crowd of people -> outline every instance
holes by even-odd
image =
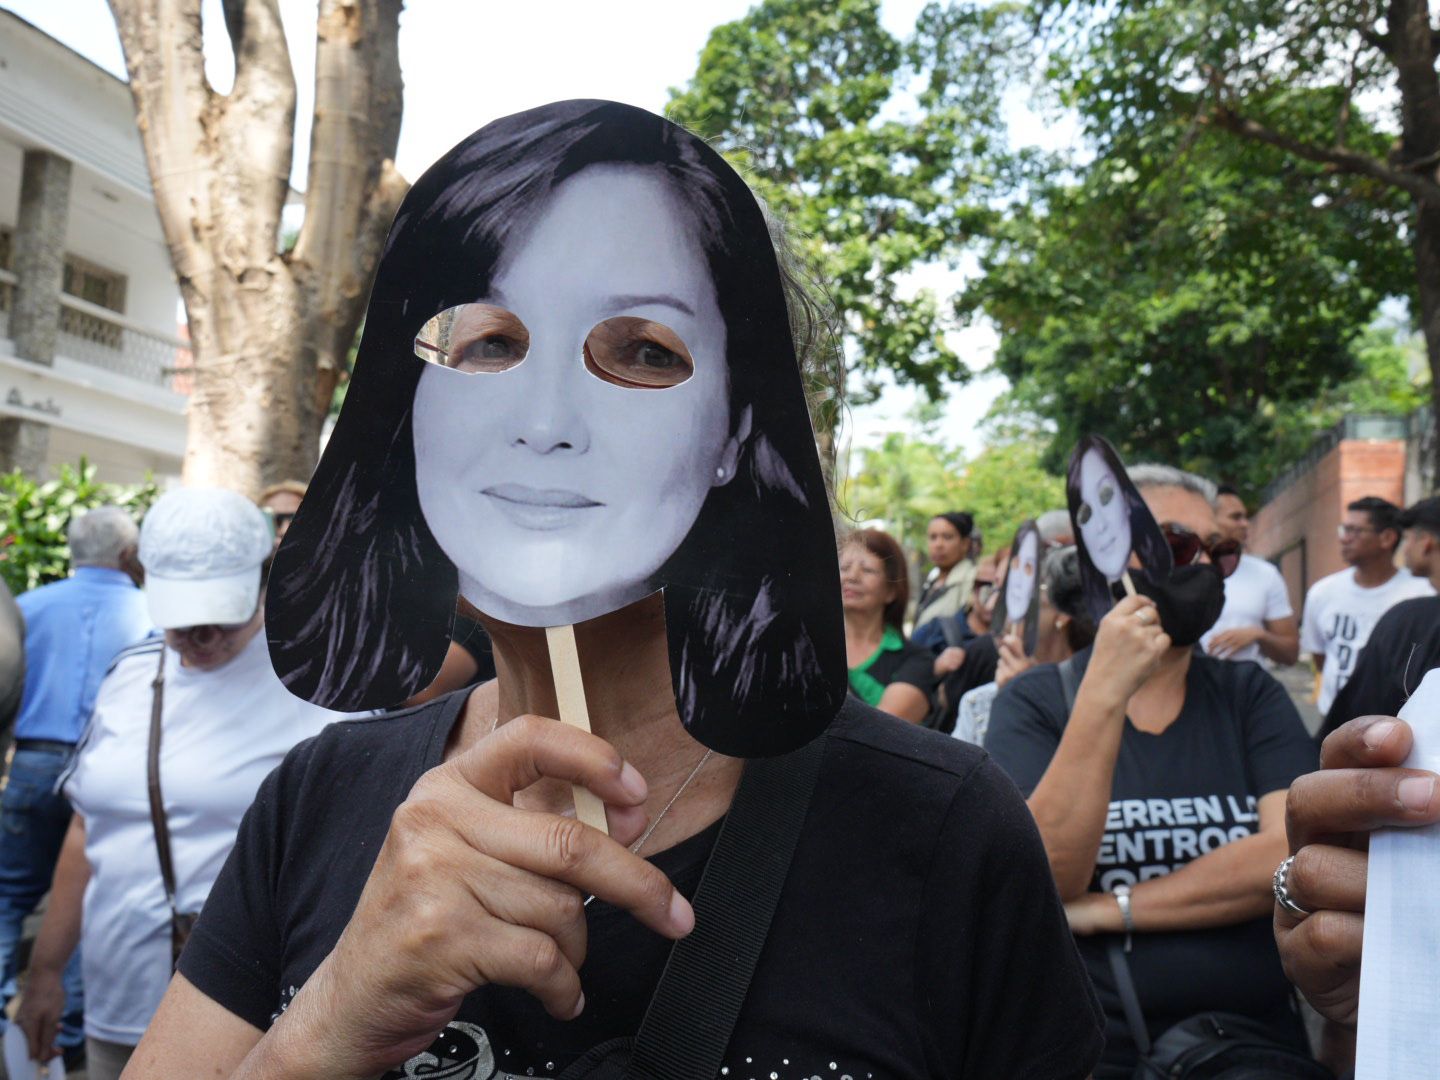
[[[1184,1076],[1184,1053],[1244,1053],[1262,1076],[1343,1075],[1353,1050],[1368,831],[1440,820],[1436,776],[1401,768],[1412,737],[1394,713],[1440,656],[1440,497],[1402,509],[1373,496],[1349,504],[1338,538],[1348,568],[1311,586],[1298,619],[1276,567],[1244,552],[1249,518],[1237,491],[1163,463],[1133,467],[1082,457],[1076,508],[1032,507],[1033,527],[988,557],[975,513],[950,511],[932,519],[913,604],[913,554],[880,528],[833,533],[804,407],[773,231],[739,177],[700,139],[626,106],[577,100],[495,123],[460,145],[409,191],[386,253],[346,415],[361,416],[352,457],[323,459],[311,491],[291,481],[250,500],[215,488],[170,489],[137,522],[114,506],[75,515],[68,528],[73,573],[0,609],[0,706],[23,680],[0,800],[0,962],[13,1024],[34,1061],[85,1059],[89,1077],[619,1077],[639,1061],[644,1075],[1047,1078]],[[819,736],[769,743],[776,766],[712,745],[733,713],[781,700],[797,725],[816,699]],[[1168,574],[1130,576],[1126,545],[1105,580],[1128,586],[1097,609],[1090,566],[1126,514],[1153,518]],[[568,612],[589,728],[560,723],[563,671],[541,610]],[[1273,672],[1305,651],[1320,674],[1321,747]],[[515,370],[503,416],[475,431],[492,385],[465,379]],[[568,461],[594,448],[591,495],[553,485]],[[557,567],[555,533],[579,519],[592,549]],[[424,287],[436,334],[415,336],[404,293]],[[705,573],[668,593],[654,587],[688,552]],[[605,831],[581,823],[582,788],[603,805]],[[45,900],[43,921],[23,964],[23,923]],[[694,344],[652,319],[595,312],[661,310]],[[1314,1046],[1296,991],[1325,1019]],[[714,1043],[704,1070],[667,1067]],[[359,717],[335,711],[379,696],[387,707]],[[692,396],[646,397],[695,377]],[[522,485],[495,462],[530,468]],[[504,541],[485,549],[476,521]]]
[[[1035,647],[1027,653],[1021,621],[992,625],[998,588],[1020,566],[1008,548],[984,557],[971,513],[946,512],[929,523],[929,571],[908,639],[905,632],[906,554],[893,537],[869,528],[844,541],[845,609],[853,690],[878,708],[985,747],[1024,794],[1039,828],[1070,923],[1106,1016],[1106,1049],[1096,1077],[1131,1077],[1142,1049],[1188,1017],[1219,1010],[1244,1016],[1272,1042],[1308,1054],[1307,1036],[1271,930],[1272,875],[1286,853],[1285,804],[1291,784],[1319,768],[1318,742],[1355,717],[1394,716],[1426,672],[1440,663],[1440,498],[1425,498],[1406,510],[1373,495],[1348,504],[1337,538],[1346,569],[1313,583],[1297,618],[1276,565],[1243,551],[1224,560],[1224,604],[1213,624],[1159,617],[1155,601],[1138,595],[1119,602],[1097,627],[1086,611],[1069,515],[1035,507],[1044,547]],[[1243,547],[1249,536],[1248,511],[1237,490],[1170,467],[1141,464],[1128,472],[1166,536],[1177,565],[1208,561],[1224,540]],[[1321,729],[1312,737],[1273,670],[1298,662],[1302,648],[1314,664]],[[1354,1049],[1343,1032],[1324,1052],[1341,1061]],[[1146,1030],[1136,1033],[1124,997],[1138,999]]]

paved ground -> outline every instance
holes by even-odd
[[[1286,668],[1273,669],[1272,673],[1285,687],[1295,702],[1308,731],[1314,734],[1319,728],[1321,717],[1313,702],[1314,676],[1308,662],[1303,662]]]

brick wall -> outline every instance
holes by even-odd
[[[1290,591],[1291,601],[1298,613],[1306,590],[1316,580],[1345,567],[1338,553],[1337,529],[1343,517],[1345,505],[1363,496],[1376,495],[1402,506],[1405,502],[1406,443],[1400,439],[1344,439],[1261,508],[1252,520],[1249,551],[1278,563]]]

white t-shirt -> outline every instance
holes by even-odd
[[[1290,617],[1294,615],[1283,578],[1278,569],[1268,561],[1243,553],[1234,574],[1225,580],[1225,600],[1221,615],[1213,627],[1201,638],[1201,646],[1208,653],[1211,639],[1223,631],[1245,627],[1263,627],[1266,622]],[[1224,659],[1261,661],[1262,653],[1258,642],[1228,655]]]
[[[1322,715],[1327,713],[1337,694],[1348,680],[1376,622],[1390,608],[1403,600],[1434,595],[1434,590],[1427,579],[1415,577],[1402,568],[1386,584],[1373,588],[1362,588],[1355,583],[1355,571],[1353,567],[1321,579],[1312,586],[1306,596],[1301,632],[1301,649],[1308,653],[1324,655],[1323,674],[1318,708]]]
[[[86,856],[92,872],[85,894],[81,945],[87,1036],[135,1046],[155,1012],[171,976],[170,915],[164,892],[149,807],[146,764],[154,678],[162,645],[158,638],[123,652],[100,686],[92,718],[62,787],[86,825]],[[199,912],[234,843],[240,821],[261,782],[291,748],[339,716],[292,696],[273,672],[263,630],[229,663],[208,673],[182,667],[178,653],[165,649],[160,781],[168,820],[180,911]]]

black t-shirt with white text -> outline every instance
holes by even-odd
[[[1196,652],[1190,662],[1184,705],[1177,719],[1161,734],[1145,733],[1126,720],[1114,771],[1109,808],[1090,890],[1111,892],[1117,883],[1133,884],[1164,875],[1209,852],[1258,832],[1258,800],[1317,767],[1317,752],[1284,688],[1256,663],[1216,660]],[[1236,925],[1197,930],[1134,934],[1128,960],[1152,1037],[1195,1013],[1217,1010],[1277,1021],[1277,1037],[1291,1034],[1289,1003],[1292,992],[1281,970],[1269,916]],[[992,705],[985,747],[1027,796],[1036,788],[1057,749],[1069,715],[1057,665],[1043,665],[1019,676],[1002,689]],[[1106,951],[1107,935],[1080,938],[1079,945],[1107,1015],[1107,1064],[1134,1063],[1135,1052],[1116,993]],[[1081,678],[1092,654],[1087,648],[1073,661]]]
[[[850,701],[826,733],[819,778],[782,896],[721,1072],[728,1080],[813,1078],[1077,1078],[1087,1076],[1099,1055],[1102,1018],[1064,918],[1035,825],[1014,787],[983,752]],[[336,724],[297,748],[262,786],[181,960],[180,971],[202,992],[256,1028],[266,1029],[334,946],[359,897],[395,809],[422,773],[438,764],[466,694],[459,692],[402,714]],[[588,954],[581,972],[587,1007],[576,1021],[556,1022],[524,991],[489,984],[471,993],[426,1060],[415,1059],[389,1076],[423,1075],[477,1061],[480,1077],[556,1077],[590,1047],[635,1033],[668,954],[669,943],[598,899],[587,907]],[[694,893],[719,824],[651,858],[687,896]]]
[[[1350,678],[1339,691],[1317,736],[1320,740],[1349,720],[1366,715],[1395,716],[1429,671],[1440,665],[1440,597],[1422,597],[1404,601],[1394,606],[1380,618],[1360,654]]]

